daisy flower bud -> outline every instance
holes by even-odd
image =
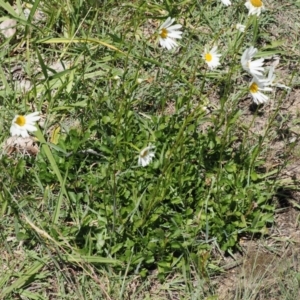
[[[155,148],[155,147],[150,145],[141,150],[141,152],[139,154],[138,161],[138,165],[144,167],[148,165],[153,161],[151,160],[155,157],[155,153],[151,150]]]
[[[238,23],[238,24],[235,25],[235,28],[241,32],[245,32],[245,30],[246,26]]]

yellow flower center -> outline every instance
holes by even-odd
[[[163,39],[167,38],[168,34],[167,28],[166,30],[164,27],[161,31],[160,35]]]
[[[251,84],[250,88],[250,92],[253,93],[257,93],[259,88],[257,84],[255,82]]]
[[[212,60],[212,55],[210,53],[206,53],[205,55],[205,59],[208,63],[209,62]]]
[[[16,119],[15,123],[20,126],[22,127],[23,126],[26,124],[26,118],[23,116],[18,116]]]
[[[262,1],[260,0],[250,0],[250,1],[253,6],[259,8],[257,7],[262,7],[263,5]]]

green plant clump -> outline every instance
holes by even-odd
[[[241,57],[246,49],[253,46],[259,49],[254,60],[282,54],[280,41],[271,40],[266,30],[273,21],[271,12],[248,16],[247,8],[236,0],[227,8],[219,1],[128,1],[118,6],[119,1],[69,1],[66,7],[54,0],[44,2],[36,0],[29,6],[29,16],[25,15],[24,7],[17,1],[22,13],[18,14],[9,3],[0,0],[1,11],[17,22],[17,33],[2,44],[0,55],[1,62],[0,73],[3,88],[0,92],[2,140],[4,146],[9,136],[11,121],[16,114],[25,115],[33,111],[41,111],[41,120],[35,124],[39,129],[34,132],[39,151],[33,155],[27,151],[16,150],[16,146],[4,147],[0,164],[0,193],[1,215],[7,231],[1,235],[5,240],[10,234],[22,242],[27,252],[41,250],[60,261],[74,263],[85,269],[85,263],[110,267],[116,272],[145,275],[156,268],[161,279],[177,268],[194,265],[202,275],[206,275],[209,258],[213,259],[213,250],[232,252],[239,247],[239,238],[246,235],[266,234],[273,219],[275,204],[271,201],[277,189],[277,176],[282,168],[265,169],[274,120],[286,93],[284,89],[264,132],[257,131],[254,126],[264,106],[266,94],[273,102],[270,85],[241,66]],[[159,26],[170,16],[181,24],[182,37],[170,51],[160,46],[156,38],[164,38]],[[15,79],[12,69],[17,65],[22,71],[21,78]],[[26,79],[31,85],[27,90],[16,86]],[[235,23],[243,23],[246,29],[242,32],[235,27]],[[261,76],[268,77],[267,68],[265,64]],[[255,107],[254,112],[249,114],[249,104]],[[216,60],[216,65],[210,65],[211,58]],[[217,52],[209,52],[216,45]]]

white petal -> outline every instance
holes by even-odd
[[[13,124],[10,128],[10,132],[11,136],[19,135],[18,134],[18,130]]]
[[[28,114],[27,117],[32,117],[39,116],[40,112],[35,112]]]
[[[160,45],[164,48],[168,48],[166,49],[171,50],[172,48],[177,46],[177,43],[170,38],[162,39],[161,37],[160,41]]]
[[[263,91],[270,91],[274,90],[270,87],[264,87],[260,89]]]
[[[178,31],[174,32],[170,32],[168,35],[168,37],[172,38],[176,38],[181,39],[182,38],[181,34],[183,33],[181,32],[176,32]]]
[[[276,85],[274,86],[285,89],[290,90],[291,88],[285,85],[278,83],[277,83],[273,85]]]
[[[178,24],[168,27],[168,31],[176,31],[174,30],[179,29],[183,27],[181,26],[183,25]]]
[[[21,129],[20,134],[23,138],[29,137],[29,135],[27,131],[26,130],[22,130]]]
[[[32,132],[37,131],[37,129],[34,125],[28,124],[26,124],[25,127],[27,131]]]
[[[25,138],[29,137],[29,135],[27,131],[22,131],[21,134],[22,137]]]
[[[168,28],[174,21],[176,19],[171,19],[171,17],[168,17],[165,21],[159,28],[160,29],[164,28]]]
[[[210,53],[212,54],[215,54],[217,50],[217,46],[215,46],[211,49]]]

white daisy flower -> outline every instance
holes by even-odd
[[[144,167],[151,163],[152,159],[155,157],[155,153],[151,150],[155,148],[155,147],[150,145],[141,150],[140,154],[139,152],[138,164],[139,166],[143,166]]]
[[[263,74],[264,69],[263,64],[264,60],[263,58],[252,61],[252,59],[258,50],[252,46],[251,46],[245,50],[242,55],[241,59],[241,63],[244,70],[248,72],[254,76],[262,76]]]
[[[261,13],[265,8],[263,2],[260,0],[247,0],[247,3],[246,1],[245,5],[249,11],[248,15],[255,15],[259,16]]]
[[[209,51],[205,48],[204,52],[202,56],[205,61],[206,62],[208,66],[211,70],[218,67],[220,64],[220,58],[221,54],[218,54],[217,51],[217,46],[215,46]]]
[[[222,3],[226,6],[227,6],[231,5],[231,1],[229,0],[221,0]]]
[[[34,123],[40,119],[39,112],[35,112],[26,116],[20,115],[16,115],[13,120],[10,128],[10,132],[11,136],[21,136],[24,138],[29,137],[28,131],[29,132],[33,132],[37,130]]]
[[[269,98],[269,97],[262,93],[262,92],[267,91],[272,91],[272,88],[266,86],[268,85],[267,79],[257,78],[258,77],[253,77],[252,81],[250,83],[249,87],[249,91],[253,98],[253,101],[257,104],[262,104],[267,102]]]
[[[241,32],[245,32],[245,30],[246,26],[238,23],[238,24],[235,25],[235,28]]]
[[[172,24],[174,23],[175,19],[170,17],[168,17],[166,21],[159,27],[159,42],[162,47],[167,49],[170,50],[178,45],[175,41],[174,39],[181,39],[182,37],[182,32],[178,30],[183,26],[179,24],[173,25]]]

